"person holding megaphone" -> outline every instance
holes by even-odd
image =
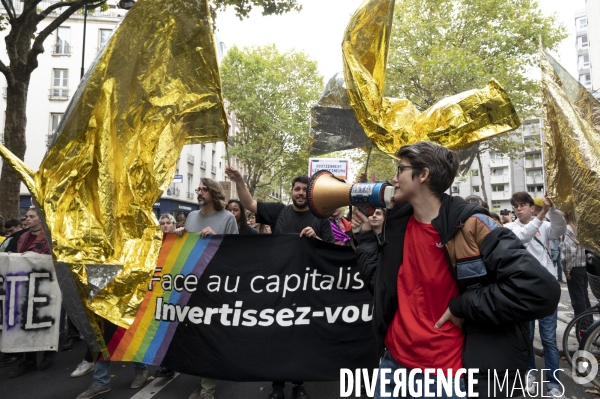
[[[434,374],[413,383],[418,386],[430,380],[429,392],[441,392],[443,397],[465,397],[468,385],[481,397],[509,397],[511,387],[525,379],[532,345],[529,339],[528,321],[546,316],[554,312],[560,297],[560,288],[556,280],[523,246],[514,233],[498,224],[482,206],[445,194],[455,178],[459,164],[458,154],[431,142],[420,142],[399,148],[396,156],[399,160],[393,186],[392,209],[388,210],[381,240],[377,239],[366,216],[359,211],[353,212],[352,225],[356,234],[359,263],[365,282],[374,296],[373,320],[381,357],[380,370],[391,369],[393,373],[383,380],[380,372],[375,398],[394,391],[396,378],[392,378],[396,370],[435,369],[458,379],[458,369],[478,369],[471,380],[460,379],[460,384],[453,384],[450,393],[436,386],[441,383]],[[494,370],[502,379],[508,375],[508,383],[494,387]]]

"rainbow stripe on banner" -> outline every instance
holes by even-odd
[[[157,298],[162,297],[165,303],[177,304],[184,307],[192,294],[184,290],[180,292],[173,290],[165,292],[159,282],[155,282],[152,291],[147,291],[146,295],[131,327],[127,330],[119,328],[112,338],[107,346],[111,355],[110,359],[117,361],[133,361],[148,364],[160,365],[170,345],[171,341],[179,323],[174,322],[155,320]],[[197,233],[188,233],[181,237],[169,233],[165,238],[160,253],[156,271],[156,275],[195,274],[199,279],[217,251],[224,236],[210,236],[204,239]]]

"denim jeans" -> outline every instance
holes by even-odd
[[[556,337],[557,321],[557,310],[555,310],[553,314],[550,315],[538,320],[539,332],[544,351],[544,358],[546,373],[545,381],[550,381],[545,385],[548,390],[555,388],[561,389],[558,379],[554,377],[555,372],[559,367],[559,354]],[[534,351],[531,351],[529,369],[531,370],[536,368]],[[533,342],[535,330],[535,321],[530,321],[530,337],[532,342]]]
[[[110,361],[98,361],[95,363],[94,374],[94,383],[98,386],[105,386],[109,384],[111,380],[110,375]],[[134,368],[135,371],[147,369],[147,365],[142,363],[133,362]]]
[[[384,375],[389,381],[384,387],[384,392],[390,394],[385,397],[400,397],[398,396],[392,396],[394,389],[396,386],[393,375],[395,370],[402,369],[407,369],[406,378],[407,384],[408,386],[408,376],[410,370],[396,361],[390,353],[386,350],[384,355],[381,360],[380,364],[377,384],[374,399],[378,399],[382,398],[381,385],[381,369],[390,369],[391,373]],[[437,393],[437,382],[434,375],[432,375],[433,382],[429,384],[429,392],[433,393],[435,398],[451,399],[466,398],[465,382],[464,378],[460,380],[460,388],[465,394],[461,396],[456,392],[454,390],[454,384],[452,384],[452,395],[448,396],[443,388],[441,391],[442,396],[435,396]],[[426,389],[424,382],[424,378],[423,374],[417,374],[415,381],[421,381],[421,395],[414,398],[417,398],[425,397]],[[407,394],[406,398],[413,398],[407,386],[406,392]],[[413,384],[414,389],[417,393],[419,390],[417,384]],[[400,389],[398,394],[402,394],[402,389]]]

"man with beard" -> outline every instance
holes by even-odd
[[[292,204],[287,206],[282,203],[269,203],[254,200],[247,188],[239,171],[233,167],[227,167],[225,173],[236,185],[237,192],[242,205],[248,210],[256,214],[256,223],[268,224],[274,234],[299,233],[300,237],[314,238],[332,243],[335,242],[331,227],[328,219],[318,219],[309,211],[307,198],[308,182],[308,176],[298,176],[293,179],[291,192]],[[267,399],[284,399],[285,382],[276,380],[273,384],[273,391]],[[292,392],[293,399],[309,399],[308,394],[304,391],[303,382],[293,382],[294,386]]]
[[[225,209],[225,194],[221,185],[217,181],[207,178],[202,178],[199,187],[195,190],[198,202],[201,208],[199,211],[194,211],[189,214],[185,222],[185,227],[176,229],[176,234],[181,235],[185,232],[199,232],[202,238],[218,234],[238,234],[237,222],[233,214]],[[196,389],[189,397],[189,399],[213,399],[216,386],[216,379],[201,377],[200,385]],[[161,367],[160,374],[167,376],[172,375],[172,371]]]

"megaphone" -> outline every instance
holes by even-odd
[[[310,180],[308,186],[307,200],[310,211],[318,218],[327,218],[338,208],[349,205],[353,205],[363,209],[371,207],[373,208],[391,208],[391,202],[394,192],[394,187],[386,182],[364,183],[349,184],[337,178],[330,172],[326,170],[320,170],[313,175]]]

